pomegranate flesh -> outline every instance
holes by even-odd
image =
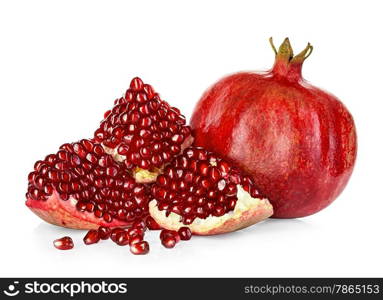
[[[77,229],[96,229],[100,226],[113,227],[131,225],[136,219],[141,219],[148,214],[148,202],[149,198],[146,186],[138,183],[129,175],[123,165],[114,161],[112,157],[106,153],[101,145],[89,140],[81,140],[80,142],[62,145],[57,153],[49,155],[43,160],[35,162],[34,171],[28,175],[28,188],[26,205],[37,215],[44,220],[52,224]]]
[[[189,227],[193,234],[209,235],[229,232],[252,225],[272,215],[273,210],[268,200],[259,193],[251,178],[245,175],[238,169],[230,164],[219,156],[200,147],[189,147],[165,167],[163,174],[159,175],[156,182],[152,187],[153,200],[149,203],[149,211],[152,218],[163,228],[176,231],[182,227]]]
[[[150,85],[144,84],[140,78],[136,77],[131,82],[130,87],[126,92],[124,96],[116,100],[113,109],[106,112],[100,126],[95,133],[95,140],[103,145],[107,152],[113,156],[116,161],[123,162],[126,168],[131,171],[132,175],[137,182],[146,183],[155,181],[156,177],[165,164],[166,164],[176,155],[182,152],[182,150],[191,144],[193,140],[191,133],[190,127],[185,125],[186,123],[185,118],[177,108],[170,106],[167,102],[163,101]]]
[[[338,98],[310,84],[302,78],[301,71],[304,60],[311,54],[312,48],[310,44],[300,53],[294,56],[289,40],[285,39],[278,52],[272,44],[276,54],[275,64],[271,71],[261,73],[251,72],[242,72],[230,75],[220,80],[207,90],[197,104],[191,119],[191,125],[195,139],[195,145],[204,147],[225,157],[237,165],[250,175],[261,192],[269,198],[274,210],[273,217],[280,218],[304,217],[318,212],[333,202],[345,187],[352,173],[356,157],[357,147],[356,130],[352,116]]]

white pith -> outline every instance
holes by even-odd
[[[237,185],[237,199],[236,205],[233,211],[231,211],[220,217],[210,216],[205,219],[197,218],[189,225],[184,225],[181,221],[181,216],[172,212],[166,218],[166,210],[162,211],[158,209],[156,199],[152,200],[149,204],[149,209],[150,215],[159,218],[159,223],[166,223],[171,229],[176,230],[185,226],[190,228],[192,232],[197,232],[201,234],[210,231],[215,228],[219,227],[229,220],[235,220],[241,218],[244,212],[251,210],[249,209],[255,210],[259,207],[264,209],[266,207],[272,211],[272,207],[267,198],[254,198],[239,185]]]

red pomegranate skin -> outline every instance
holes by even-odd
[[[292,49],[287,60],[282,48],[287,43],[288,51],[291,47],[287,38],[277,54],[275,64],[271,71],[262,73],[242,72],[225,77],[209,88],[198,102],[191,119],[191,124],[195,138],[195,144],[216,152],[231,160],[251,175],[261,192],[269,198],[273,206],[275,218],[291,218],[308,216],[317,212],[328,206],[342,192],[352,173],[356,157],[357,143],[354,121],[347,109],[335,96],[310,84],[301,77],[302,64],[307,55],[307,49],[293,58]]]

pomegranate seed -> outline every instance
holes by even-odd
[[[103,226],[99,227],[98,231],[100,238],[100,239],[105,240],[109,239],[111,233],[111,229],[107,227],[106,227]]]
[[[175,239],[177,243],[180,239],[180,237],[177,231],[175,231],[163,229],[160,234],[160,239],[163,240],[168,237],[171,237]]]
[[[149,215],[146,219],[146,225],[149,230],[161,230],[161,226],[150,216]]]
[[[112,228],[110,235],[110,239],[114,242],[118,241],[117,240],[117,234],[125,231],[123,230],[125,229],[119,228],[118,227],[113,229]]]
[[[135,236],[130,237],[129,241],[129,245],[132,245],[139,242],[143,241],[143,236],[139,235],[135,235]]]
[[[192,236],[192,234],[191,230],[187,227],[182,227],[178,230],[178,234],[179,234],[181,240],[190,240]]]
[[[73,248],[74,246],[73,241],[70,237],[66,236],[59,239],[54,240],[53,245],[54,243],[54,247],[60,250],[69,250]]]
[[[177,242],[175,238],[171,236],[169,236],[165,237],[165,238],[161,240],[163,246],[167,248],[174,248]]]
[[[83,239],[84,243],[87,245],[94,244],[99,242],[100,238],[99,234],[97,230],[89,230],[88,232]]]
[[[141,230],[145,231],[147,227],[147,226],[144,220],[139,220],[135,221],[132,225],[133,228],[141,229]]]
[[[115,241],[117,245],[123,246],[128,245],[130,240],[130,236],[129,236],[128,232],[124,231],[116,233]]]
[[[133,254],[137,255],[141,255],[146,254],[149,252],[149,246],[148,242],[144,241],[140,241],[142,242],[135,243],[130,246],[130,250]]]
[[[129,228],[127,231],[127,232],[129,236],[142,235],[144,234],[144,229],[140,228],[139,228],[131,227],[133,228]]]

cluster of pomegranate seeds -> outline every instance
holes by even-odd
[[[144,240],[145,231],[149,229],[147,220],[154,221],[149,219],[150,217],[136,221],[128,228],[116,227],[112,229],[101,225],[97,230],[89,230],[83,238],[84,244],[89,245],[97,243],[101,240],[111,239],[115,243],[120,246],[125,246],[129,245],[131,252],[136,255],[141,254],[147,254],[149,251],[149,246],[148,242]],[[181,240],[190,240],[192,233],[188,227],[182,227],[177,231],[162,229],[160,235],[160,239],[163,246],[167,248],[173,248]],[[74,245],[72,239],[68,236],[55,240],[53,243],[57,249],[64,250],[72,249]],[[157,226],[154,230],[158,230]]]
[[[174,248],[175,245],[179,242],[180,238],[180,237],[177,231],[174,231],[163,229],[160,234],[160,238],[162,245],[166,248]]]
[[[160,239],[163,246],[167,248],[174,248],[175,245],[181,240],[190,240],[192,236],[192,234],[191,230],[187,227],[182,227],[177,231],[163,229],[160,234]]]
[[[252,197],[261,197],[251,178],[242,174],[239,170],[215,154],[199,147],[189,147],[180,155],[175,158],[170,164],[165,167],[163,174],[159,175],[156,182],[152,187],[152,195],[157,201],[158,209],[166,211],[166,217],[172,212],[181,216],[181,222],[187,225],[191,224],[197,217],[203,219],[212,216],[218,217],[234,210],[237,200],[237,185],[241,185],[245,191],[249,192]]]
[[[104,226],[100,226],[97,230],[89,230],[85,236],[83,240],[86,245],[97,243],[101,240],[105,240],[110,239],[115,243],[120,246],[130,246],[130,251],[134,254],[145,254],[149,252],[149,245],[144,239],[144,235],[147,228],[146,223],[143,218],[133,222],[132,227],[126,228],[116,227],[112,229]]]
[[[59,249],[60,250],[69,250],[73,248],[74,246],[73,240],[70,237],[66,236],[59,239],[54,240],[53,244],[55,248]]]
[[[180,153],[184,142],[190,137],[191,132],[190,127],[185,125],[186,123],[185,118],[178,109],[170,106],[167,102],[163,101],[150,85],[144,84],[140,78],[136,77],[130,82],[130,87],[126,92],[124,97],[115,100],[115,104],[112,110],[106,112],[100,126],[96,131],[94,137],[97,142],[102,143],[111,152],[118,155],[120,161],[124,160],[126,168],[130,170],[136,167],[148,170],[154,170],[160,168],[171,160],[176,155]]]
[[[28,175],[28,191],[26,197],[33,200],[46,200],[56,191],[59,195],[61,200],[65,201],[72,198],[77,200],[76,207],[78,211],[92,213],[98,218],[102,218],[106,223],[110,223],[114,219],[131,222],[147,214],[149,197],[147,187],[136,182],[127,172],[123,165],[115,162],[113,158],[105,152],[103,146],[90,140],[84,139],[75,143],[62,145],[57,153],[49,155],[42,161],[36,161],[33,172]]]

